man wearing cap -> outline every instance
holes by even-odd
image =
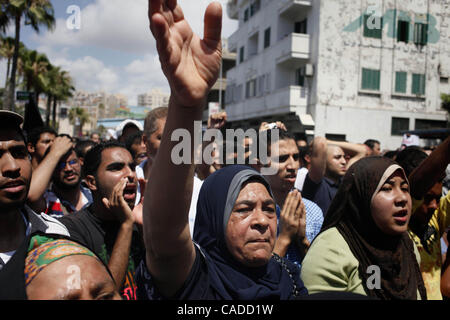
[[[130,119],[127,119],[122,122],[116,127],[116,136],[119,142],[124,143],[124,145],[128,137],[138,132],[143,130],[142,126],[138,121]]]
[[[44,214],[38,215],[25,204],[29,190],[32,172],[32,167],[22,130],[20,126],[23,121],[21,116],[13,112],[0,110],[0,231],[0,300],[11,299],[26,299],[24,272],[24,265],[28,247],[31,236],[37,233],[57,234],[69,236],[67,229],[56,220]]]

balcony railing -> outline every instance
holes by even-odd
[[[279,4],[278,10],[280,15],[281,15],[285,16],[289,18],[293,18],[297,17],[302,14],[305,10],[310,8],[313,4],[313,0],[282,0]]]
[[[212,90],[220,90],[225,91],[227,86],[227,79],[225,78],[220,78],[222,79],[218,79],[211,89]]]
[[[301,60],[308,60],[310,57],[310,36],[307,34],[291,33],[285,37],[276,44],[276,49],[277,51],[276,56],[276,60],[277,64],[284,64]]]

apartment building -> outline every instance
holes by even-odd
[[[228,40],[224,38],[222,40],[222,59],[221,66],[218,79],[211,89],[208,95],[207,100],[207,104],[203,113],[203,121],[206,123],[209,117],[210,112],[209,108],[212,104],[218,108],[215,109],[220,110],[225,108],[225,95],[227,87],[227,74],[229,70],[235,67],[236,63],[236,53],[230,52],[228,45]]]
[[[227,7],[228,17],[239,20],[239,29],[228,38],[229,49],[237,54],[236,67],[228,71],[228,86],[225,98],[226,110],[234,126],[255,126],[261,121],[283,120],[293,133],[310,138],[316,135],[362,143],[369,138],[380,140],[383,148],[394,149],[400,146],[403,131],[446,126],[447,114],[441,107],[440,93],[450,93],[450,1],[407,0],[230,0]]]
[[[150,92],[144,94],[138,95],[138,106],[146,107],[155,108],[168,105],[170,95],[157,88],[153,88]]]

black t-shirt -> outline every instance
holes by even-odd
[[[92,206],[72,214],[58,220],[65,225],[69,231],[71,238],[87,247],[99,256],[107,266],[111,255],[120,226],[119,222],[111,221],[102,221],[93,214],[92,210]],[[127,272],[121,293],[123,298],[129,300],[136,300],[136,285],[134,279],[135,270],[139,263],[143,258],[145,253],[144,246],[137,228],[134,228],[130,250],[129,262]]]
[[[196,257],[188,277],[187,278],[183,285],[173,297],[170,297],[171,300],[222,300],[223,298],[214,288],[211,284],[206,258],[200,248],[195,244]],[[142,260],[136,272],[136,277],[135,277],[138,288],[137,295],[138,300],[164,300],[168,298],[162,296],[152,281],[152,277],[146,265],[145,259]],[[299,269],[293,264],[287,260],[284,260],[285,264],[285,270],[295,271],[293,277],[299,277]],[[302,287],[299,292],[302,295],[307,294],[307,290],[301,282]]]
[[[324,215],[325,216],[330,205],[337,192],[339,185],[330,179],[324,177],[318,184],[311,180],[308,173],[306,176],[302,191],[302,196],[307,199],[314,202],[321,208]]]
[[[196,257],[189,275],[182,287],[178,291],[171,299],[176,300],[215,300],[217,297],[209,284],[208,269],[205,259],[199,248],[195,245],[196,253]],[[137,269],[135,278],[138,287],[137,292],[137,296],[138,300],[165,300],[166,298],[161,295],[153,283],[152,278],[147,268],[145,260],[144,258]]]
[[[0,271],[0,300],[26,300],[27,298],[25,287],[25,278],[24,274],[25,262],[28,251],[28,248],[31,236],[27,236],[19,247],[9,261]]]

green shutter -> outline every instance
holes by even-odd
[[[369,82],[370,78],[369,74],[370,70],[362,68],[362,83],[361,88],[364,89],[369,89],[370,87],[370,86]]]
[[[375,80],[375,84],[373,90],[375,90],[379,91],[380,89],[380,71],[378,70],[373,70]]]
[[[412,83],[412,93],[415,94],[420,95],[424,95],[425,93],[425,75],[421,74],[413,74]]]
[[[427,44],[428,36],[428,25],[424,23],[415,23],[414,28],[414,43],[418,45],[425,45]]]
[[[361,88],[367,90],[374,90],[379,91],[380,87],[380,71],[378,70],[367,69],[363,68],[362,71],[362,83]]]
[[[405,72],[396,72],[395,87],[395,92],[402,93],[406,93],[406,87],[407,77],[407,73]]]

